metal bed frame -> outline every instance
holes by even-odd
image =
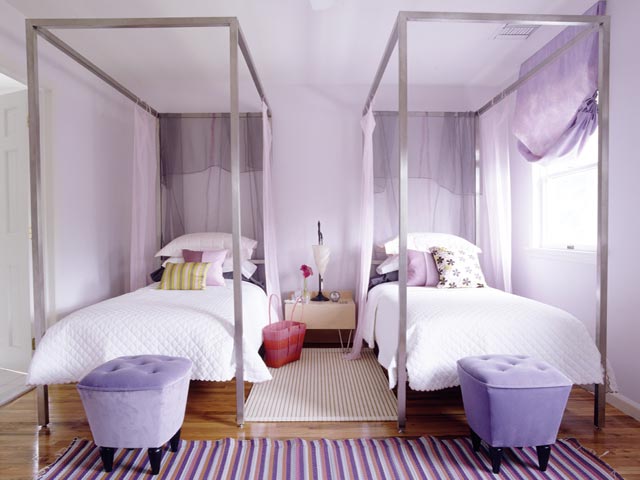
[[[398,429],[403,432],[406,426],[406,394],[407,382],[406,359],[407,287],[408,167],[408,116],[412,114],[408,109],[408,89],[407,22],[470,23],[489,23],[550,26],[586,26],[585,30],[541,63],[490,100],[475,113],[477,118],[500,102],[578,42],[595,31],[599,32],[598,109],[599,114],[598,213],[597,275],[596,300],[596,343],[600,352],[604,378],[603,385],[595,384],[594,407],[594,425],[601,429],[605,424],[605,414],[607,375],[606,367],[607,337],[608,244],[608,194],[609,156],[610,18],[606,16],[469,13],[401,11],[397,17],[363,109],[363,115],[369,111],[396,44],[398,48],[399,90],[399,251],[399,331],[397,367],[398,371],[397,399],[398,403]]]
[[[267,114],[271,116],[271,110],[238,19],[234,17],[176,17],[172,18],[56,19],[26,19],[29,131],[31,221],[32,229],[32,264],[35,340],[39,344],[46,330],[44,253],[41,175],[41,163],[38,58],[38,37],[43,38],[119,92],[155,116],[172,115],[160,113],[58,37],[50,30],[65,29],[95,29],[188,28],[222,27],[229,29],[230,41],[230,111],[231,125],[230,131],[231,143],[232,219],[232,244],[235,251],[240,251],[240,169],[239,146],[239,50],[243,56],[260,98],[267,105]],[[233,259],[234,311],[234,335],[236,370],[236,386],[237,422],[240,427],[244,424],[244,403],[243,338],[242,283],[240,255],[235,255]],[[37,386],[38,425],[45,426],[49,423],[48,386]],[[177,114],[184,116],[200,116],[203,114]]]

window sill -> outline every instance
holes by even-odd
[[[596,260],[597,256],[595,251],[561,249],[539,248],[528,248],[524,250],[528,257],[539,259],[554,261],[558,261],[596,265]]]

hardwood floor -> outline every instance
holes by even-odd
[[[58,452],[66,447],[74,437],[92,438],[79,397],[73,384],[50,387],[51,424],[47,429],[39,429],[36,425],[35,392],[31,392],[0,409],[0,479],[31,479],[37,471],[54,460]],[[275,438],[328,438],[385,437],[398,435],[395,422],[362,422],[266,423],[246,424],[243,429],[235,426],[235,396],[233,383],[192,382],[182,438],[199,439],[268,437]],[[572,393],[562,424],[560,437],[577,437],[584,446],[592,449],[627,479],[640,479],[640,423],[607,405],[607,427],[597,432],[592,425],[593,396],[576,387]],[[468,434],[459,388],[428,393],[408,391],[408,424],[405,436],[433,435],[438,436],[462,436]]]

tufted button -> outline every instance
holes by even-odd
[[[570,380],[560,372],[550,365],[538,359],[523,355],[483,355],[475,357],[468,357],[458,360],[458,365],[460,369],[481,383],[490,386],[501,388],[530,388],[571,385]]]
[[[100,390],[112,390],[127,391],[157,389],[172,384],[177,380],[189,375],[192,364],[190,360],[185,358],[161,356],[157,355],[146,355],[142,356],[121,357],[108,362],[98,367],[84,377],[78,385],[79,388],[86,388]]]

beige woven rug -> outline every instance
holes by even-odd
[[[305,348],[299,361],[291,363],[277,369],[270,368],[274,380],[253,385],[245,406],[245,419],[250,422],[321,421],[392,421],[397,419],[396,397],[388,387],[388,381],[373,352],[369,349],[363,349],[361,358],[357,360],[346,360],[342,349],[326,348]]]

